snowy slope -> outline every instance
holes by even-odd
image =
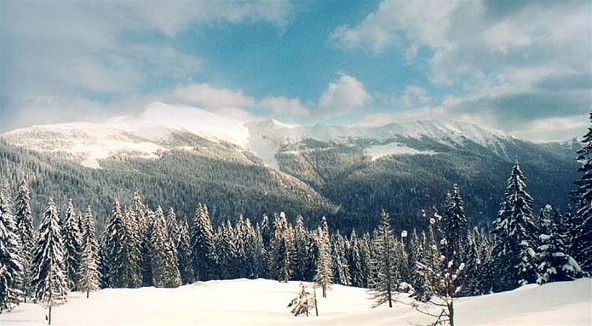
[[[116,156],[129,156],[145,158],[157,158],[161,152],[173,149],[168,141],[173,133],[186,132],[214,142],[222,141],[236,146],[239,151],[246,150],[251,151],[267,165],[276,169],[280,169],[275,156],[285,144],[296,144],[306,139],[310,139],[322,142],[349,143],[355,140],[370,140],[389,146],[368,148],[366,153],[374,159],[388,155],[426,154],[426,152],[398,143],[395,139],[408,138],[420,139],[428,138],[432,141],[452,147],[464,147],[468,140],[490,149],[502,156],[505,154],[504,141],[513,139],[501,132],[470,124],[466,124],[453,121],[439,121],[431,120],[389,124],[381,127],[354,127],[317,125],[310,127],[292,124],[287,124],[274,120],[247,122],[217,115],[208,111],[184,105],[170,105],[162,103],[151,103],[139,113],[111,118],[103,123],[72,123],[34,126],[11,131],[1,135],[5,140],[12,144],[39,151],[68,153],[84,165],[93,168],[99,168],[101,159]],[[177,148],[185,150],[192,150],[182,144]]]
[[[371,309],[368,293],[364,289],[340,286],[334,286],[326,299],[319,298],[319,317],[293,317],[286,305],[297,295],[298,281],[285,284],[269,280],[242,280],[213,281],[189,285],[174,289],[143,288],[139,289],[107,289],[92,294],[89,300],[79,293],[71,293],[66,304],[53,309],[52,323],[56,325],[147,325],[152,324],[169,325],[173,324],[214,325],[405,325],[428,324],[432,319],[403,304],[398,304],[393,308],[382,307]],[[542,286],[531,285],[510,292],[459,299],[456,303],[457,325],[592,325],[592,279],[583,279],[572,282],[555,283]],[[9,313],[0,315],[0,325],[46,325],[44,318],[46,311],[37,305],[27,303],[19,306]]]
[[[166,151],[172,149],[166,142],[174,132],[188,132],[214,142],[223,141],[242,147],[246,147],[248,136],[248,131],[240,121],[216,115],[207,111],[187,106],[174,106],[161,103],[153,103],[145,107],[141,113],[113,118],[103,123],[94,124],[90,123],[71,123],[33,126],[8,132],[1,136],[11,144],[43,152],[64,152],[72,155],[80,161],[82,165],[92,168],[100,168],[99,160],[114,156],[128,156],[146,158],[158,158],[158,151]],[[178,149],[189,149],[182,146]]]

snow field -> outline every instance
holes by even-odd
[[[293,317],[286,305],[297,295],[299,282],[280,283],[272,280],[238,280],[199,282],[174,289],[143,288],[139,289],[106,289],[91,294],[90,299],[86,299],[84,293],[75,292],[68,295],[68,302],[53,309],[53,325],[170,325],[174,324],[199,325],[406,325],[429,323],[433,318],[417,313],[414,308],[398,303],[391,310],[385,305],[374,309],[370,308],[371,302],[365,289],[334,285],[327,298],[322,298],[318,289],[319,316]],[[513,291],[483,296],[458,299],[455,303],[458,325],[592,325],[592,279],[582,279],[571,282],[552,283],[543,286],[529,285]],[[11,312],[0,315],[0,325],[46,325],[44,318],[47,310],[36,304],[26,303],[17,307]]]

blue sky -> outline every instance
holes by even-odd
[[[454,119],[503,130],[519,137],[540,141],[565,139],[582,134],[588,125],[587,115],[592,107],[592,46],[591,5],[589,1],[335,1],[258,2],[186,1],[182,2],[104,1],[62,2],[0,1],[0,132],[32,124],[77,121],[99,121],[108,117],[138,111],[152,101],[187,104],[241,119],[273,118],[290,123],[315,124],[378,125],[390,122],[421,119]]]

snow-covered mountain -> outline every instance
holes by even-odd
[[[48,152],[62,152],[70,154],[85,166],[93,168],[100,168],[100,160],[117,156],[148,158],[157,158],[160,153],[173,149],[193,149],[189,144],[170,141],[174,134],[187,133],[198,136],[215,143],[221,142],[234,146],[237,151],[250,151],[271,167],[279,168],[275,156],[286,145],[297,144],[305,140],[343,144],[347,144],[359,140],[370,140],[365,152],[374,159],[390,155],[405,154],[409,155],[422,154],[436,154],[436,152],[410,146],[396,141],[403,138],[426,139],[451,147],[463,147],[468,142],[473,142],[501,154],[505,152],[503,141],[510,140],[510,137],[501,132],[470,124],[465,124],[453,121],[437,121],[431,120],[389,124],[378,128],[362,127],[328,126],[318,125],[311,127],[287,124],[274,120],[246,122],[214,114],[208,111],[187,106],[152,103],[144,108],[141,113],[116,117],[102,123],[71,123],[34,126],[10,131],[1,136],[11,144],[34,150]]]
[[[384,208],[397,217],[398,227],[411,227],[418,223],[419,212],[442,200],[452,184],[457,183],[466,195],[467,214],[477,223],[488,223],[497,213],[507,176],[514,161],[519,160],[528,179],[528,186],[538,206],[547,203],[564,207],[577,175],[577,165],[574,159],[579,143],[538,144],[514,138],[501,132],[474,125],[450,121],[420,121],[393,123],[379,127],[315,126],[290,125],[275,120],[241,121],[191,107],[153,103],[137,114],[116,117],[101,123],[74,123],[34,126],[4,133],[0,140],[0,174],[9,176],[15,184],[22,175],[36,182],[39,193],[35,206],[42,210],[44,198],[77,195],[100,205],[107,213],[110,209],[108,201],[98,201],[116,191],[122,196],[137,190],[157,203],[165,196],[180,214],[191,216],[195,208],[193,200],[202,200],[219,207],[211,212],[216,219],[234,218],[240,214],[259,216],[284,210],[290,215],[325,215],[343,227],[369,227],[369,217]],[[68,180],[63,188],[56,188],[56,180]]]

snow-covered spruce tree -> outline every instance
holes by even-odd
[[[176,245],[178,241],[179,236],[178,231],[179,227],[177,221],[176,215],[174,210],[171,206],[168,211],[165,219],[166,221],[166,228],[168,237],[168,241],[170,241],[175,247],[176,249]]]
[[[151,261],[150,240],[151,230],[149,229],[151,226],[153,216],[153,212],[142,202],[142,198],[138,192],[134,192],[133,198],[129,210],[124,210],[124,215],[128,215],[129,217],[126,222],[128,226],[136,246],[138,247],[139,255],[139,264],[141,271],[141,286],[153,286],[152,280]]]
[[[86,292],[86,296],[88,299],[90,291],[95,291],[99,289],[100,282],[99,265],[98,267],[99,259],[98,251],[99,249],[95,232],[95,224],[91,209],[88,207],[87,212],[82,220],[82,235],[78,282],[78,289],[82,292]]]
[[[309,248],[310,242],[309,238],[310,236],[308,231],[305,227],[302,215],[298,215],[296,219],[294,230],[294,252],[292,258],[293,279],[303,281],[312,281],[312,279],[307,279],[307,270],[310,265],[309,259],[310,261]]]
[[[68,279],[68,285],[70,290],[77,290],[76,287],[78,283],[78,275],[80,267],[81,233],[79,227],[78,218],[73,206],[72,200],[71,198],[68,202],[63,221],[62,228],[62,237],[64,244],[64,260],[66,267]]]
[[[579,262],[582,269],[589,274],[592,273],[592,127],[589,127],[587,133],[581,138],[582,147],[577,153],[577,160],[580,165],[578,171],[581,175],[579,180],[576,183],[578,187],[576,191],[577,210],[576,214],[573,236],[573,246],[572,251],[575,259]],[[589,118],[592,122],[592,111]]]
[[[32,266],[33,275],[32,278],[32,286],[34,289],[34,299],[45,307],[49,308],[49,312],[47,318],[49,324],[51,324],[51,314],[53,306],[61,304],[65,302],[68,291],[68,280],[64,262],[64,246],[61,237],[61,231],[57,209],[52,199],[50,199],[42,219],[38,232],[39,236]]]
[[[534,222],[532,207],[532,198],[527,192],[523,174],[517,162],[513,166],[505,194],[505,200],[502,202],[498,217],[494,222],[492,255],[494,262],[494,267],[498,272],[499,278],[495,285],[493,290],[497,292],[511,290],[521,285],[535,282],[538,278],[537,267],[537,240],[538,229]]]
[[[284,211],[279,214],[274,216],[274,234],[270,244],[269,261],[269,267],[272,277],[280,282],[287,282],[291,279],[292,273],[291,267],[292,265],[291,261],[293,253],[293,244],[292,235],[289,229],[287,220]]]
[[[193,226],[191,229],[191,249],[193,265],[196,280],[204,281],[209,280],[213,277],[213,266],[215,265],[214,240],[214,236],[211,223],[206,206],[199,203],[194,217]]]
[[[559,226],[562,220],[562,216],[558,211],[553,209],[549,204],[542,210],[540,223],[541,233],[539,237],[540,243],[538,248],[540,264],[539,269],[540,275],[536,282],[540,284],[558,281],[567,281],[582,277],[583,273],[579,265],[567,252],[567,246],[565,242],[567,237],[565,233],[561,232]]]
[[[154,286],[152,265],[153,254],[151,241],[151,237],[153,232],[155,217],[155,212],[147,208],[144,213],[145,219],[145,228],[141,231],[137,230],[132,232],[133,238],[139,249],[139,263],[141,270],[142,287]],[[131,218],[130,221],[134,222]],[[128,214],[126,210],[126,216]]]
[[[234,262],[235,266],[235,278],[244,278],[248,276],[248,266],[246,249],[247,241],[247,232],[244,219],[241,213],[233,229],[234,240],[235,250],[234,256],[235,256]]]
[[[367,258],[369,255],[365,250],[362,242],[357,236],[355,230],[352,231],[350,238],[350,250],[349,265],[351,268],[351,278],[353,286],[362,287],[367,287],[368,273],[369,267],[369,262]]]
[[[135,288],[142,286],[142,281],[140,263],[140,252],[132,228],[131,218],[128,212],[123,216],[119,202],[116,200],[113,205],[111,219],[105,230],[104,250],[103,263],[107,265],[108,281],[109,286],[115,288]]]
[[[30,193],[26,183],[23,179],[19,186],[15,202],[15,214],[14,216],[19,237],[19,245],[21,252],[23,267],[23,283],[24,301],[26,302],[27,298],[31,296],[31,264],[36,243],[36,234],[33,225],[33,219],[30,201]]]
[[[191,258],[191,254],[190,239],[189,235],[188,226],[184,219],[179,225],[178,231],[177,254],[177,263],[181,278],[182,284],[188,284],[193,282],[193,270]]]
[[[153,282],[154,286],[158,288],[165,287],[169,288],[178,287],[181,283],[180,275],[177,264],[177,256],[176,249],[169,240],[164,214],[160,205],[155,212],[154,219],[152,224],[150,240],[151,252],[151,266]]]
[[[371,275],[371,280],[369,283],[373,301],[373,308],[388,302],[390,309],[394,301],[393,294],[397,290],[400,283],[398,265],[397,259],[401,259],[398,250],[399,247],[393,235],[393,232],[390,226],[390,219],[389,214],[382,210],[380,216],[380,222],[378,227],[375,231],[374,242],[375,257],[371,261],[372,270]]]
[[[253,251],[254,263],[254,273],[253,277],[269,278],[269,265],[267,259],[268,255],[267,253],[267,249],[264,244],[263,239],[261,232],[260,226],[256,223],[255,230],[255,238]]]
[[[291,311],[294,316],[298,316],[304,314],[309,317],[309,311],[316,307],[316,298],[310,294],[307,290],[305,284],[301,282],[299,286],[299,291],[298,296],[289,303],[287,307],[293,307],[292,311]],[[318,311],[317,314],[318,317]]]
[[[319,252],[316,264],[316,271],[314,279],[316,285],[322,289],[322,294],[323,298],[327,298],[327,290],[330,289],[333,281],[333,270],[331,252],[331,246],[327,222],[325,217],[322,217],[321,225],[316,234],[317,243],[318,243]]]
[[[19,303],[23,294],[21,290],[23,279],[22,253],[19,241],[18,230],[11,212],[11,206],[8,200],[8,196],[4,187],[0,186],[0,314],[5,311],[10,311],[13,307]]]
[[[257,237],[256,232],[248,218],[243,221],[240,218],[239,221],[242,221],[239,228],[237,228],[238,236],[238,241],[240,241],[240,254],[245,256],[238,262],[245,265],[241,268],[243,275],[240,277],[255,278],[259,277],[258,265],[259,261],[257,243]]]
[[[460,260],[462,255],[462,249],[466,240],[467,226],[467,221],[464,210],[464,202],[461,195],[460,189],[457,184],[454,184],[451,192],[447,194],[444,210],[442,217],[443,229],[443,236],[446,240],[447,245],[444,249],[446,255],[449,259]]]
[[[349,243],[345,239],[339,232],[337,229],[337,232],[332,235],[332,242],[331,240],[332,248],[331,254],[332,256],[332,263],[334,271],[335,279],[335,283],[348,286],[351,285],[351,277],[347,255],[349,251],[348,247]]]
[[[475,228],[468,234],[467,243],[464,256],[466,261],[461,296],[469,296],[486,294],[490,293],[493,284],[491,266],[491,245],[485,231],[481,229]]]
[[[236,277],[236,244],[234,239],[233,228],[228,220],[227,223],[223,223],[219,226],[215,236],[215,250],[218,269],[217,275],[222,279],[230,279]]]

